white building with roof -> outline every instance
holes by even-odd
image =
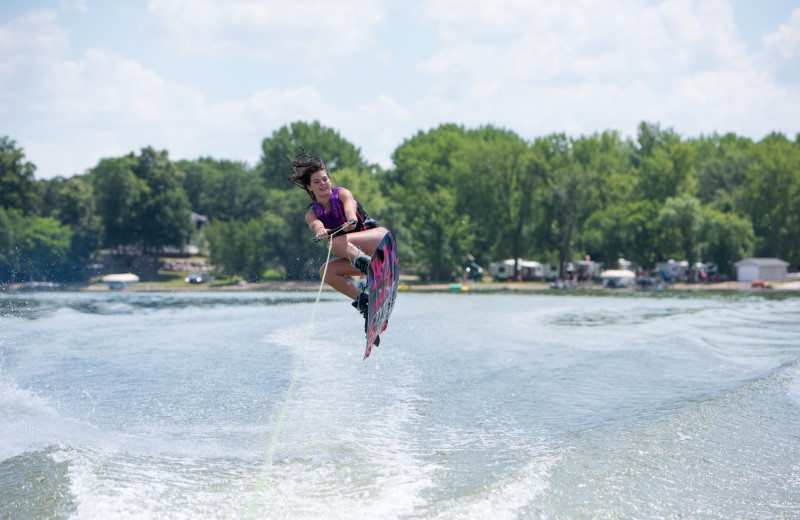
[[[777,258],[746,258],[734,264],[736,269],[737,281],[750,282],[758,280],[771,281],[786,281],[789,263]]]

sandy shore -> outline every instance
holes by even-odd
[[[128,286],[125,291],[284,291],[319,291],[319,282],[299,281],[273,281],[260,283],[251,283],[222,286],[214,286],[207,284],[176,286],[144,282]],[[399,287],[400,291],[418,292],[524,292],[554,291],[550,283],[536,282],[508,282],[454,283],[450,284],[440,283],[424,284],[420,283],[405,283],[401,282]],[[780,282],[767,282],[762,286],[748,282],[738,282],[734,281],[708,284],[693,284],[679,283],[666,285],[662,290],[688,291],[796,291],[800,292],[800,281]],[[653,288],[641,289],[637,287],[619,288],[604,288],[598,283],[581,283],[567,289],[558,289],[559,292],[577,292],[588,291],[621,292],[653,291]],[[105,284],[94,284],[92,285],[72,288],[72,290],[87,291],[110,291]],[[19,287],[10,286],[10,291],[19,290]],[[331,291],[330,287],[324,286],[323,291]]]

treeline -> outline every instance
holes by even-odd
[[[781,258],[800,267],[800,135],[793,142],[777,132],[757,141],[731,134],[684,139],[657,124],[641,123],[635,139],[623,139],[616,130],[576,138],[557,133],[529,141],[509,130],[488,126],[473,129],[447,124],[407,139],[393,153],[394,169],[385,170],[364,160],[359,149],[322,124],[295,122],[276,131],[263,141],[258,165],[208,158],[172,161],[166,152],[149,148],[121,157],[103,159],[84,175],[35,181],[35,167],[9,137],[0,138],[0,283],[31,280],[82,281],[89,275],[86,269],[101,249],[155,256],[167,246],[182,247],[193,234],[192,212],[209,217],[203,235],[210,260],[230,276],[259,281],[267,272],[293,280],[313,276],[325,250],[314,243],[303,219],[309,196],[286,181],[289,158],[298,145],[323,158],[336,185],[348,187],[372,216],[393,230],[398,240],[404,269],[413,269],[429,280],[450,280],[460,272],[465,255],[472,255],[481,264],[518,256],[562,266],[587,255],[611,268],[621,257],[647,269],[667,258],[714,263],[721,273],[731,275],[734,262],[749,255]]]

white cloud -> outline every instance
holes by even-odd
[[[12,72],[5,80],[18,84],[18,100],[0,106],[5,115],[23,123],[16,126],[26,138],[20,142],[30,160],[37,164],[40,178],[84,172],[103,157],[122,155],[148,145],[168,150],[173,158],[192,158],[205,155],[257,162],[260,152],[260,140],[281,126],[296,120],[318,120],[352,137],[353,142],[377,140],[383,147],[379,156],[386,158],[396,144],[397,138],[387,120],[410,117],[389,97],[380,95],[353,108],[335,106],[335,100],[326,100],[317,88],[309,85],[277,89],[262,89],[244,98],[226,98],[211,102],[194,86],[172,80],[132,59],[100,48],[87,49],[79,59],[71,60],[63,57],[69,40],[55,13],[41,13],[24,17],[3,27],[0,40],[2,63]],[[8,85],[3,86],[3,101],[10,95]],[[26,62],[32,69],[20,68]]]
[[[800,58],[800,7],[794,9],[787,24],[781,24],[775,32],[764,36],[763,41],[765,49],[785,59]]]
[[[429,0],[423,8],[427,25],[437,31],[442,45],[430,58],[419,64],[419,71],[431,79],[432,87],[415,111],[431,115],[431,120],[464,122],[469,126],[490,123],[515,129],[528,139],[552,131],[590,133],[611,127],[631,133],[640,120],[658,121],[686,135],[696,135],[703,132],[737,130],[750,135],[754,129],[761,133],[766,126],[763,109],[800,115],[800,99],[792,99],[791,92],[776,87],[761,61],[749,55],[738,37],[730,5],[725,0],[668,0],[655,4],[632,0],[577,0],[556,2],[507,0],[487,3],[481,1]],[[796,127],[796,123],[787,123],[776,131]],[[781,37],[781,46],[787,46],[788,37]],[[783,110],[775,105],[786,102]]]
[[[73,11],[73,10],[79,13],[84,15],[88,14],[88,7],[85,0],[61,0],[60,2],[61,10],[66,12]]]
[[[53,61],[68,43],[68,32],[59,24],[57,14],[51,11],[34,11],[0,26],[0,86],[3,98],[9,97],[14,98],[27,89],[29,81],[40,74],[41,69]]]
[[[25,125],[31,125],[36,129],[35,136],[22,143],[28,155],[36,158],[35,162],[44,176],[69,175],[93,166],[101,157],[126,153],[150,144],[163,147],[172,139],[172,132],[180,136],[183,125],[193,125],[192,115],[203,106],[203,96],[195,89],[167,81],[151,70],[146,69],[136,62],[98,49],[89,49],[79,61],[64,60],[52,62],[42,71],[40,83],[31,85],[32,95],[20,101],[12,110],[26,119]]]
[[[336,0],[305,0],[290,2],[278,0],[150,0],[148,7],[155,29],[169,47],[186,54],[215,57],[230,56],[243,56],[260,62],[277,63],[292,63],[299,67],[317,67],[325,66],[329,60],[358,53],[374,44],[376,32],[384,23],[384,11],[378,1]],[[309,74],[315,74],[314,69],[310,68]]]
[[[795,135],[800,119],[800,81],[791,75],[800,53],[800,9],[764,40],[764,52],[750,55],[738,38],[729,3],[724,0],[665,0],[657,3],[643,0],[425,0],[413,5],[401,28],[387,15],[403,8],[393,0],[360,4],[346,0],[290,2],[150,0],[143,30],[182,53],[237,61],[237,65],[270,71],[232,95],[218,85],[215,91],[180,74],[196,60],[190,59],[173,68],[157,68],[170,60],[135,54],[126,55],[98,40],[95,48],[71,49],[70,34],[56,11],[36,11],[0,25],[0,110],[11,138],[19,142],[44,178],[84,171],[103,157],[122,155],[148,145],[167,150],[174,159],[210,156],[255,162],[259,159],[261,139],[290,122],[319,120],[359,147],[366,158],[388,168],[391,151],[418,131],[451,122],[471,127],[488,124],[509,128],[528,140],[558,130],[575,136],[611,128],[630,134],[641,120],[658,122],[690,137],[712,131],[731,131],[757,138],[773,130]],[[432,42],[433,46],[416,45],[417,72],[388,69],[388,63],[410,63],[410,58],[399,59],[406,43]],[[273,70],[297,65],[309,71],[276,83]],[[63,4],[71,10],[82,9],[87,3],[77,0]],[[393,74],[389,82],[377,78],[382,71]],[[381,39],[387,24],[392,37]],[[150,48],[167,54],[164,44]],[[125,52],[136,53],[134,41]]]

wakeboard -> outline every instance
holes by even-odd
[[[390,230],[380,242],[372,256],[371,262],[367,274],[367,289],[369,296],[369,303],[366,324],[366,349],[364,359],[368,358],[372,348],[380,344],[380,334],[385,331],[395,302],[399,283],[399,262],[395,241]]]

